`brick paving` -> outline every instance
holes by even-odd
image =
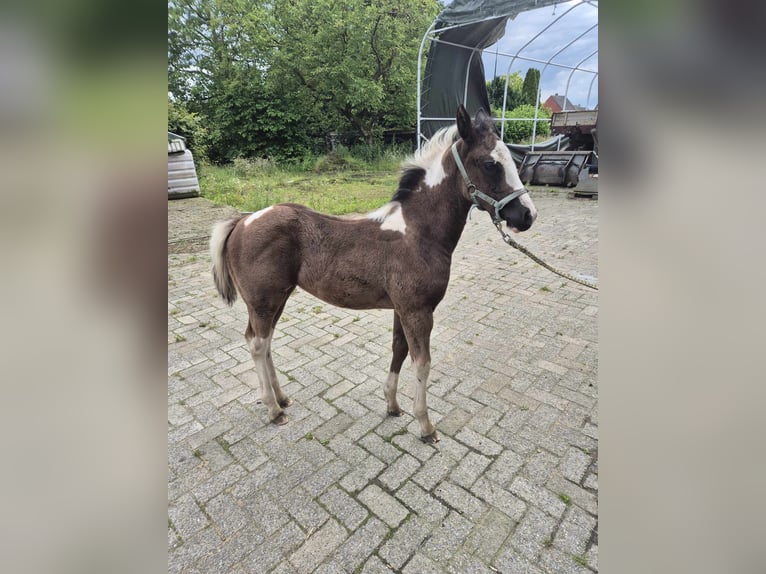
[[[211,278],[206,243],[211,224],[235,212],[198,198],[168,202],[168,571],[174,573],[422,573],[426,572],[597,573],[598,529],[597,293],[551,274],[503,243],[484,213],[474,213],[454,256],[450,288],[435,314],[428,398],[431,416],[443,440],[435,446],[420,443],[418,422],[411,416],[415,376],[409,360],[404,363],[398,399],[406,414],[400,418],[387,417],[382,388],[390,361],[392,311],[354,311],[332,307],[299,290],[289,300],[273,341],[273,358],[285,391],[295,400],[287,426],[269,425],[243,335],[247,314],[240,300],[230,309],[217,296]],[[565,192],[537,190],[531,193],[540,214],[534,228],[518,237],[527,247],[563,269],[597,277],[597,201],[567,198]]]

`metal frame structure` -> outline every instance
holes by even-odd
[[[499,51],[496,46],[493,52],[496,60],[501,56],[511,58],[506,71],[506,76],[501,117],[493,119],[501,123],[501,139],[505,130],[505,121],[534,121],[533,128],[531,150],[535,150],[534,141],[536,136],[538,120],[538,115],[542,91],[543,77],[548,69],[570,71],[564,95],[564,112],[573,76],[578,72],[591,76],[585,108],[589,107],[593,86],[598,77],[598,71],[584,66],[599,53],[596,39],[594,50],[587,57],[572,65],[557,60],[571,47],[599,27],[597,22],[587,28],[545,60],[521,54],[536,42],[539,47],[539,41],[549,29],[559,22],[566,21],[566,17],[581,6],[598,7],[598,0],[583,0],[578,3],[568,7],[564,12],[556,16],[514,53]],[[516,61],[520,61],[543,65],[538,86],[538,94],[535,106],[534,118],[505,118],[510,71]],[[421,91],[423,83],[422,66],[425,46],[429,41],[445,44],[472,51],[471,60],[478,54],[480,58],[483,50],[442,40],[438,37],[445,31],[497,18],[493,16],[489,18],[479,18],[470,22],[436,29],[438,18],[432,23],[423,36],[418,54],[417,77],[417,146],[419,150],[426,138],[422,131],[422,123],[428,121],[450,121],[454,119],[449,117],[426,117],[422,115],[423,104]],[[469,83],[470,66],[468,66],[465,81],[465,93],[467,94]],[[512,32],[512,19],[507,23],[507,30]],[[541,10],[547,7],[539,7],[531,10]]]

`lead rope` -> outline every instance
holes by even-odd
[[[556,269],[542,260],[516,241],[502,229],[502,223],[498,222],[494,224],[505,243],[518,250],[540,265],[552,272],[564,278],[595,290],[598,290],[598,286],[593,283]]]

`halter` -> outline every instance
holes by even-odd
[[[513,190],[512,193],[498,201],[479,190],[471,181],[459,156],[457,149],[457,141],[451,147],[453,156],[456,162],[458,168],[468,188],[469,194],[472,201],[472,208],[476,207],[481,210],[485,210],[477,200],[481,199],[490,205],[495,208],[495,213],[492,217],[494,223],[497,224],[503,221],[500,217],[500,211],[512,200],[528,192],[525,186],[517,190]]]

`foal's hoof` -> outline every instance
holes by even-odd
[[[279,406],[282,408],[286,408],[292,405],[294,401],[290,398],[286,398],[278,402]]]
[[[289,420],[286,414],[282,413],[279,415],[271,421],[274,424],[280,426],[285,425],[288,421]]]
[[[401,417],[404,413],[404,411],[399,408],[400,409],[392,410],[388,410],[387,413],[390,416],[397,417]]]
[[[436,431],[428,435],[422,436],[421,437],[421,441],[422,441],[427,444],[433,444],[438,443],[440,439]]]

